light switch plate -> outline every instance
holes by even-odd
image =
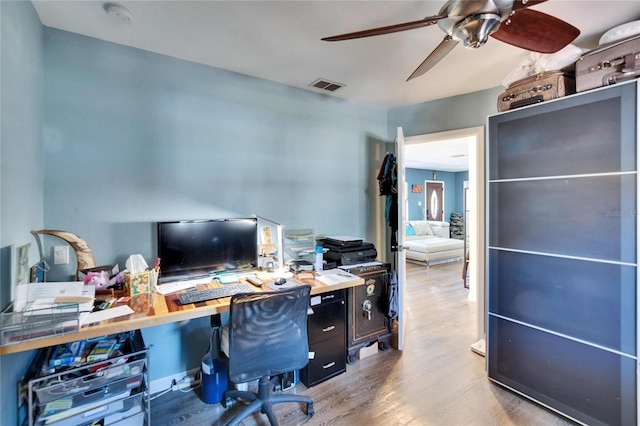
[[[68,264],[69,262],[69,247],[67,246],[55,246],[54,249],[54,264],[59,265],[64,264]]]

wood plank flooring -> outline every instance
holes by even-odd
[[[346,373],[311,388],[299,384],[289,392],[310,396],[314,401],[315,415],[307,420],[302,404],[288,403],[276,405],[275,410],[282,426],[295,425],[364,425],[368,426],[391,425],[483,426],[488,425],[544,425],[567,426],[573,423],[489,381],[486,376],[485,358],[470,351],[470,345],[476,341],[476,304],[469,302],[461,278],[462,262],[427,267],[413,264],[407,264],[407,324],[405,350],[401,352],[391,349],[348,365]],[[176,425],[223,425],[242,407],[236,406],[226,410],[219,404],[208,405],[202,402],[200,389],[184,394],[175,390],[151,401],[151,422],[153,426]],[[242,421],[241,426],[269,425],[266,415],[257,414]]]

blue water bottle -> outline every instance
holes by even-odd
[[[218,341],[219,328],[215,327],[212,331],[211,341],[209,350],[202,359],[201,369],[202,383],[202,392],[204,402],[208,404],[214,404],[222,401],[223,393],[227,390],[228,384],[228,371],[226,363],[219,359]]]
[[[315,247],[314,260],[314,269],[315,271],[319,271],[323,270],[323,247],[319,245]]]

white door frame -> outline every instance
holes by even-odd
[[[469,149],[469,193],[470,217],[468,222],[470,239],[469,286],[469,300],[477,302],[477,341],[472,344],[472,349],[476,352],[484,355],[485,351],[486,321],[487,315],[486,296],[486,261],[485,208],[486,191],[485,170],[486,166],[485,129],[483,125],[469,128],[405,137],[405,145],[426,143],[454,139],[472,137],[476,140]],[[397,166],[404,168],[404,163]]]
[[[398,350],[404,350],[405,339],[406,321],[407,316],[405,311],[406,301],[405,297],[406,269],[405,240],[405,236],[404,232],[406,223],[405,205],[406,193],[405,191],[407,187],[406,182],[404,164],[404,152],[405,140],[402,128],[398,126],[395,143],[396,153],[397,176],[398,218],[397,241],[397,263],[396,265],[398,288]]]

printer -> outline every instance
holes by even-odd
[[[365,242],[361,239],[355,237],[341,236],[327,236],[322,241],[323,247],[329,250],[324,253],[324,258],[328,263],[335,262],[337,266],[348,265],[352,265],[366,262],[375,261],[377,256],[377,252],[373,244]]]

